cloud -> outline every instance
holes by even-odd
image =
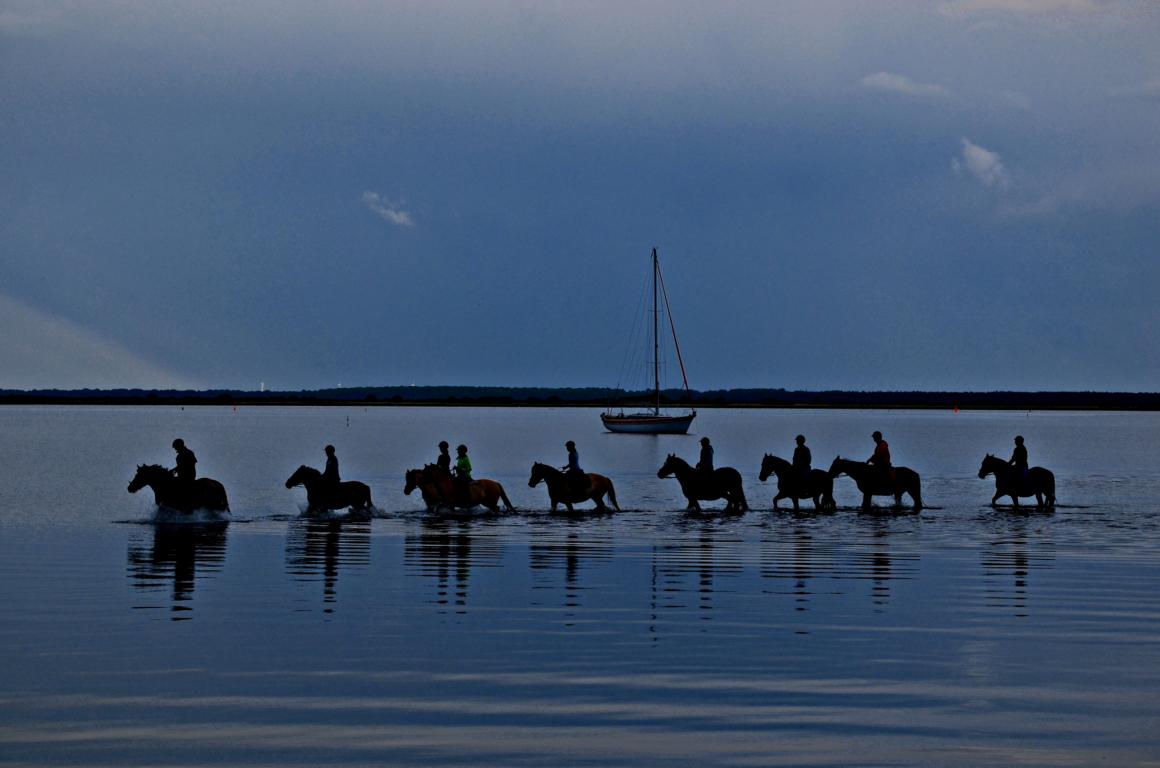
[[[877,72],[862,78],[859,83],[866,88],[900,94],[913,97],[932,98],[946,98],[950,93],[940,85],[916,82],[903,75],[884,72]]]
[[[1010,178],[1002,162],[999,154],[972,143],[969,139],[963,136],[961,157],[957,157],[952,160],[952,166],[956,173],[968,172],[986,187],[1006,188],[1010,183]]]
[[[1124,98],[1160,99],[1160,80],[1155,80],[1137,85],[1114,88],[1109,91],[1111,96]]]
[[[0,389],[147,388],[195,389],[197,384],[142,358],[120,345],[66,320],[41,312],[0,293],[0,326],[6,330],[0,336]]]
[[[1095,0],[953,0],[940,5],[939,12],[948,17],[966,17],[999,13],[1022,16],[1041,16],[1082,15],[1098,13],[1104,10]]]
[[[411,214],[406,211],[398,210],[396,206],[375,192],[365,191],[362,196],[362,202],[373,212],[383,219],[396,226],[411,228],[416,225]]]

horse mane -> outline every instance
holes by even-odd
[[[317,476],[321,476],[321,472],[315,468],[307,465],[301,465],[295,473],[304,471]]]
[[[157,470],[169,473],[170,470],[166,467],[156,464],[144,464],[138,466],[138,471],[147,470]]]

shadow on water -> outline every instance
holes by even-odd
[[[225,560],[228,523],[194,524],[157,524],[130,537],[127,558],[127,573],[134,588],[149,593],[171,588],[171,620],[177,621],[191,619],[192,601],[198,578],[221,571]],[[152,608],[157,606],[133,606],[137,608]]]
[[[286,570],[289,575],[302,582],[322,581],[324,612],[332,613],[337,600],[337,584],[341,570],[367,566],[370,561],[371,524],[365,520],[347,521],[304,518],[290,522],[287,532],[286,549]]]

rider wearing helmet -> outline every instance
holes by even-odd
[[[176,452],[176,465],[171,471],[176,477],[176,478],[184,483],[192,483],[196,478],[196,466],[197,459],[193,452],[185,446],[184,442],[181,438],[177,438],[172,442],[172,446]]]
[[[805,444],[806,440],[804,436],[800,434],[795,437],[796,446],[793,455],[792,464],[798,475],[799,479],[803,481],[807,480],[811,470],[812,458],[811,452]]]
[[[1024,444],[1024,439],[1021,435],[1017,435],[1014,439],[1015,447],[1012,455],[1008,463],[1017,469],[1020,477],[1026,476],[1029,470],[1028,452]]]

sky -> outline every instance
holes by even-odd
[[[612,387],[619,381],[653,246],[659,250],[691,388],[1157,391],[1160,357],[1160,11],[1158,0],[1014,0],[743,2],[183,2],[0,0],[0,389],[122,386],[269,389],[421,384]]]

